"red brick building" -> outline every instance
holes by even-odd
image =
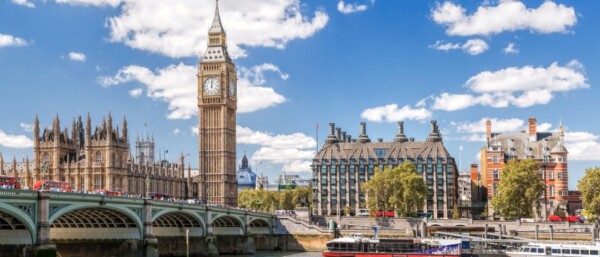
[[[541,168],[539,172],[546,189],[545,194],[540,200],[541,206],[540,212],[536,214],[537,218],[542,219],[546,219],[559,206],[565,210],[567,209],[568,193],[568,164],[567,160],[568,152],[564,145],[563,139],[564,133],[561,123],[559,132],[537,132],[537,118],[529,118],[528,131],[522,131],[519,133],[492,133],[492,124],[489,119],[486,124],[486,145],[481,150],[481,161],[482,173],[481,178],[483,186],[485,187],[484,192],[488,200],[492,199],[497,190],[502,174],[502,169],[509,159],[522,159],[531,158],[537,160],[540,164]],[[489,205],[488,212],[489,215],[493,215],[493,211]]]

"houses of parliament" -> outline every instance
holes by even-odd
[[[135,157],[130,152],[129,136],[126,118],[122,119],[121,127],[113,123],[112,117],[109,112],[107,119],[103,119],[101,124],[93,129],[91,119],[88,114],[84,125],[80,116],[72,121],[70,130],[66,128],[62,129],[58,115],[53,119],[52,126],[41,130],[38,117],[35,117],[33,131],[33,160],[26,159],[20,162],[14,160],[6,162],[0,155],[0,165],[3,174],[18,177],[22,180],[24,186],[31,188],[37,180],[50,180],[67,182],[73,190],[82,190],[90,192],[101,191],[116,191],[136,195],[146,195],[146,180],[149,180],[149,192],[156,192],[174,197],[181,198],[192,195],[192,185],[189,179],[190,167],[185,168],[183,154],[177,163],[171,163],[161,160],[155,160],[154,140],[147,136],[135,140]]]
[[[198,147],[199,175],[192,177],[190,167],[185,167],[183,153],[176,164],[154,159],[154,142],[148,138],[138,138],[135,143],[135,158],[130,151],[130,140],[125,117],[119,126],[113,123],[111,114],[92,130],[92,124],[89,114],[84,123],[80,117],[72,122],[70,130],[61,128],[58,114],[54,119],[51,127],[41,131],[37,115],[34,122],[33,141],[33,160],[26,159],[20,162],[14,160],[5,162],[0,155],[0,173],[21,178],[26,186],[32,187],[32,183],[41,179],[57,180],[69,183],[73,189],[91,191],[100,190],[125,192],[129,194],[144,194],[150,192],[165,194],[179,198],[196,198],[212,204],[237,206],[236,151],[237,72],[227,49],[227,37],[221,20],[217,1],[214,16],[208,32],[208,45],[199,65],[197,76],[198,108]],[[150,189],[146,189],[146,180],[150,180]]]

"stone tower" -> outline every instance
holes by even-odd
[[[198,76],[199,156],[199,197],[211,204],[237,206],[236,157],[236,120],[237,98],[237,78],[235,66],[227,51],[226,34],[221,22],[217,0],[213,22],[208,33],[208,47],[201,59],[197,76]]]

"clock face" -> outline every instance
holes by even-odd
[[[229,84],[229,92],[231,97],[235,96],[236,91],[235,87],[235,83],[233,79],[230,79]]]
[[[214,77],[210,77],[206,79],[203,86],[204,93],[208,95],[216,95],[219,91],[220,87],[220,83],[219,80]]]

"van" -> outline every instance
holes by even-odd
[[[369,215],[369,210],[367,209],[359,209],[358,215],[356,216],[364,217],[368,217]]]

